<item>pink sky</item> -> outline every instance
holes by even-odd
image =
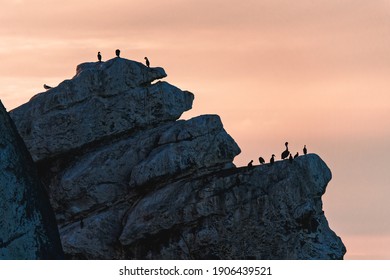
[[[299,1],[263,0],[231,1],[213,0],[130,1],[124,0],[96,1],[0,0],[0,98],[9,111],[42,90],[44,82],[53,86],[75,75],[76,65],[86,61],[95,61],[97,52],[101,51],[104,60],[114,57],[114,50],[119,48],[123,57],[143,62],[143,57],[148,56],[153,66],[163,66],[168,75],[166,81],[196,94],[193,110],[184,114],[183,119],[207,113],[220,114],[225,127],[243,150],[235,160],[236,165],[245,165],[252,159],[256,160],[260,155],[268,160],[273,152],[278,156],[284,149],[283,142],[288,141],[292,152],[301,151],[305,143],[310,151],[319,154],[332,170],[333,178],[324,197],[324,209],[331,227],[343,240],[348,249],[346,259],[390,259],[390,220],[388,216],[390,208],[390,151],[387,147],[390,139],[390,1],[337,0]]]

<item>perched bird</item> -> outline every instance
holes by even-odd
[[[253,160],[252,160],[248,163],[248,167],[252,167],[253,165]]]
[[[260,164],[264,164],[265,162],[264,158],[260,157],[259,158],[259,162]]]
[[[45,84],[43,85],[44,89],[49,90],[47,89],[52,89],[52,87]]]
[[[120,57],[120,50],[118,48],[115,52],[117,57]]]
[[[102,58],[101,54],[102,53],[98,52],[97,57],[99,62],[101,62]]]
[[[146,66],[149,67],[150,67],[150,63],[147,57],[143,58],[145,59]]]
[[[281,154],[281,158],[284,159],[288,157],[290,153],[288,149],[288,142],[285,142],[286,150],[282,152],[284,153]]]
[[[299,155],[299,153],[297,152],[294,157],[294,159],[298,157]]]
[[[270,163],[271,165],[274,164],[275,158],[274,160],[275,155],[273,153],[272,156],[270,160]]]
[[[291,153],[290,152],[289,158],[289,162],[292,163],[293,161],[293,157]]]
[[[304,155],[308,154],[307,153],[307,149],[305,144],[303,150]]]

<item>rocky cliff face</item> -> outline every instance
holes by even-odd
[[[0,224],[0,259],[59,259],[63,258],[63,253],[55,218],[45,190],[40,180],[36,169],[31,157],[18,133],[12,121],[1,102],[0,103],[0,211],[1,215]]]
[[[116,58],[106,62],[80,64],[75,77],[44,93],[37,95],[29,102],[11,112],[12,117],[39,169],[40,175],[46,185],[59,225],[62,244],[67,258],[110,259],[134,258],[139,259],[243,259],[247,258],[268,259],[341,259],[345,252],[345,247],[328,225],[322,209],[321,197],[331,177],[330,170],[317,155],[302,156],[291,163],[286,161],[250,168],[236,168],[232,162],[240,152],[239,147],[224,129],[220,118],[215,115],[204,115],[188,120],[178,120],[182,113],[192,108],[193,94],[161,81],[154,81],[167,76],[162,68],[148,68],[139,63],[121,58]]]

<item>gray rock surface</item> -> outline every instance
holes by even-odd
[[[130,182],[131,186],[141,186],[147,183],[159,182],[162,180],[180,175],[190,174],[204,168],[210,168],[217,165],[224,165],[232,162],[235,156],[239,154],[240,150],[238,146],[234,141],[226,132],[219,117],[214,115],[206,115],[191,119],[185,122],[178,122],[162,133],[157,145],[146,159],[134,166],[131,173]]]
[[[37,171],[29,153],[28,152],[12,121],[1,102],[0,103],[0,211],[1,215],[0,224],[0,259],[59,259],[63,258],[63,254],[57,226],[53,211],[49,203],[46,191],[40,181]]]
[[[331,171],[315,153],[297,158],[293,163],[286,161],[250,168],[238,168],[220,171],[209,175],[192,178],[168,184],[144,196],[127,214],[119,241],[129,249],[127,257],[131,258],[174,259],[178,258],[191,259],[246,259],[250,258],[263,259],[341,259],[346,251],[340,239],[330,230],[322,209],[321,198],[331,177]]]
[[[299,157],[292,163],[286,161],[250,168],[236,168],[233,163],[234,157],[240,153],[240,148],[225,130],[219,117],[215,115],[204,115],[187,120],[177,120],[184,111],[192,107],[193,95],[161,81],[150,85],[153,80],[167,76],[162,68],[147,68],[139,63],[123,59],[115,59],[102,63],[85,63],[78,66],[76,77],[44,93],[10,113],[38,166],[40,175],[47,188],[59,225],[62,244],[67,257],[75,259],[208,259],[342,259],[346,249],[340,239],[329,227],[323,212],[321,198],[331,177],[330,170],[318,156],[313,154]]]
[[[180,121],[162,125],[152,129],[121,137],[121,138],[78,155],[76,161],[71,160],[65,163],[60,159],[61,163],[51,164],[51,169],[56,165],[61,165],[59,173],[54,173],[51,177],[48,186],[52,203],[57,213],[57,218],[61,221],[66,220],[74,216],[81,216],[85,213],[115,203],[118,199],[136,193],[131,189],[136,186],[142,188],[147,183],[158,182],[162,180],[172,180],[185,175],[189,175],[198,170],[205,172],[208,167],[224,168],[232,166],[231,161],[240,151],[233,139],[226,133],[218,116],[212,115],[204,115],[185,121]],[[196,137],[191,139],[172,140],[166,143],[167,135],[173,134],[176,128],[186,127],[187,133],[191,133]],[[195,123],[203,126],[203,136],[199,132],[199,127],[190,125]],[[199,152],[209,146],[208,153],[200,156]],[[209,133],[214,136],[208,137]],[[131,182],[129,186],[129,177]]]

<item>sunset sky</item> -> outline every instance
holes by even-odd
[[[76,66],[83,62],[97,60],[96,55],[99,50],[105,61],[115,56],[114,50],[120,48],[122,57],[142,62],[144,56],[148,56],[152,66],[162,66],[168,74],[166,81],[184,90],[195,93],[194,108],[181,117],[186,119],[203,114],[219,114],[227,131],[237,142],[243,152],[235,160],[236,166],[245,165],[252,159],[262,156],[268,161],[272,153],[280,157],[285,141],[290,142],[290,151],[302,153],[304,143],[310,152],[317,153],[332,170],[333,177],[323,198],[325,214],[331,227],[342,239],[347,248],[346,259],[390,259],[390,134],[390,0],[365,1],[361,0],[302,0],[296,1],[282,0],[172,0],[168,1],[128,0],[95,1],[87,0],[47,1],[39,0],[0,0],[0,98],[6,108],[10,110],[26,102],[34,95],[43,91],[43,83],[54,86],[75,75]]]

